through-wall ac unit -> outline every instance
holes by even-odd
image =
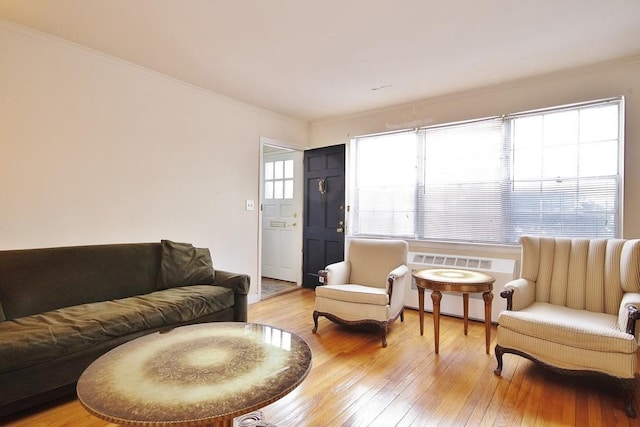
[[[506,310],[506,300],[500,297],[500,292],[504,291],[504,285],[508,282],[515,279],[516,267],[516,261],[509,259],[475,257],[414,252],[408,252],[408,266],[412,272],[426,269],[439,268],[450,268],[480,271],[489,274],[496,279],[493,286],[492,322],[496,322],[501,311]],[[443,292],[440,307],[440,313],[459,317],[463,317],[463,307],[462,294],[458,293]],[[484,302],[480,293],[470,294],[468,315],[470,319],[484,321]],[[418,309],[418,293],[414,278],[411,279],[409,289],[405,289],[405,306]],[[433,307],[429,290],[425,290],[425,311],[433,312]]]

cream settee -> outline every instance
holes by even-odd
[[[521,238],[522,250],[521,278],[507,284],[501,295],[507,299],[507,310],[502,312],[498,320],[496,354],[498,366],[494,373],[501,375],[504,353],[513,353],[530,359],[553,369],[575,374],[596,373],[618,380],[625,391],[627,416],[634,417],[633,397],[638,345],[635,335],[635,323],[640,305],[640,240],[604,239],[575,239],[525,236]]]

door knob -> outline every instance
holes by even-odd
[[[339,233],[343,233],[344,231],[343,227],[339,227],[335,230]]]

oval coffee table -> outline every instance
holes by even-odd
[[[235,322],[215,322],[180,327],[164,332],[146,335],[115,348],[94,361],[82,374],[77,385],[78,399],[89,412],[106,421],[123,425],[184,426],[206,425],[219,426],[233,426],[234,418],[250,413],[279,399],[293,390],[304,380],[311,368],[312,355],[308,344],[295,334],[265,325]],[[255,412],[244,417],[245,421],[238,425],[271,425],[260,420],[261,413]]]
[[[489,354],[491,330],[491,309],[493,297],[492,290],[495,278],[485,273],[470,270],[450,269],[430,269],[414,272],[413,276],[418,289],[420,328],[420,334],[423,335],[424,321],[424,292],[426,288],[432,291],[431,297],[433,303],[435,354],[439,354],[439,323],[441,291],[458,292],[463,293],[463,304],[464,334],[467,335],[468,325],[468,313],[469,293],[477,293],[482,292],[485,308],[485,324],[486,354]]]

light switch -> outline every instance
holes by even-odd
[[[246,210],[249,211],[253,211],[254,209],[254,200],[246,200]]]

